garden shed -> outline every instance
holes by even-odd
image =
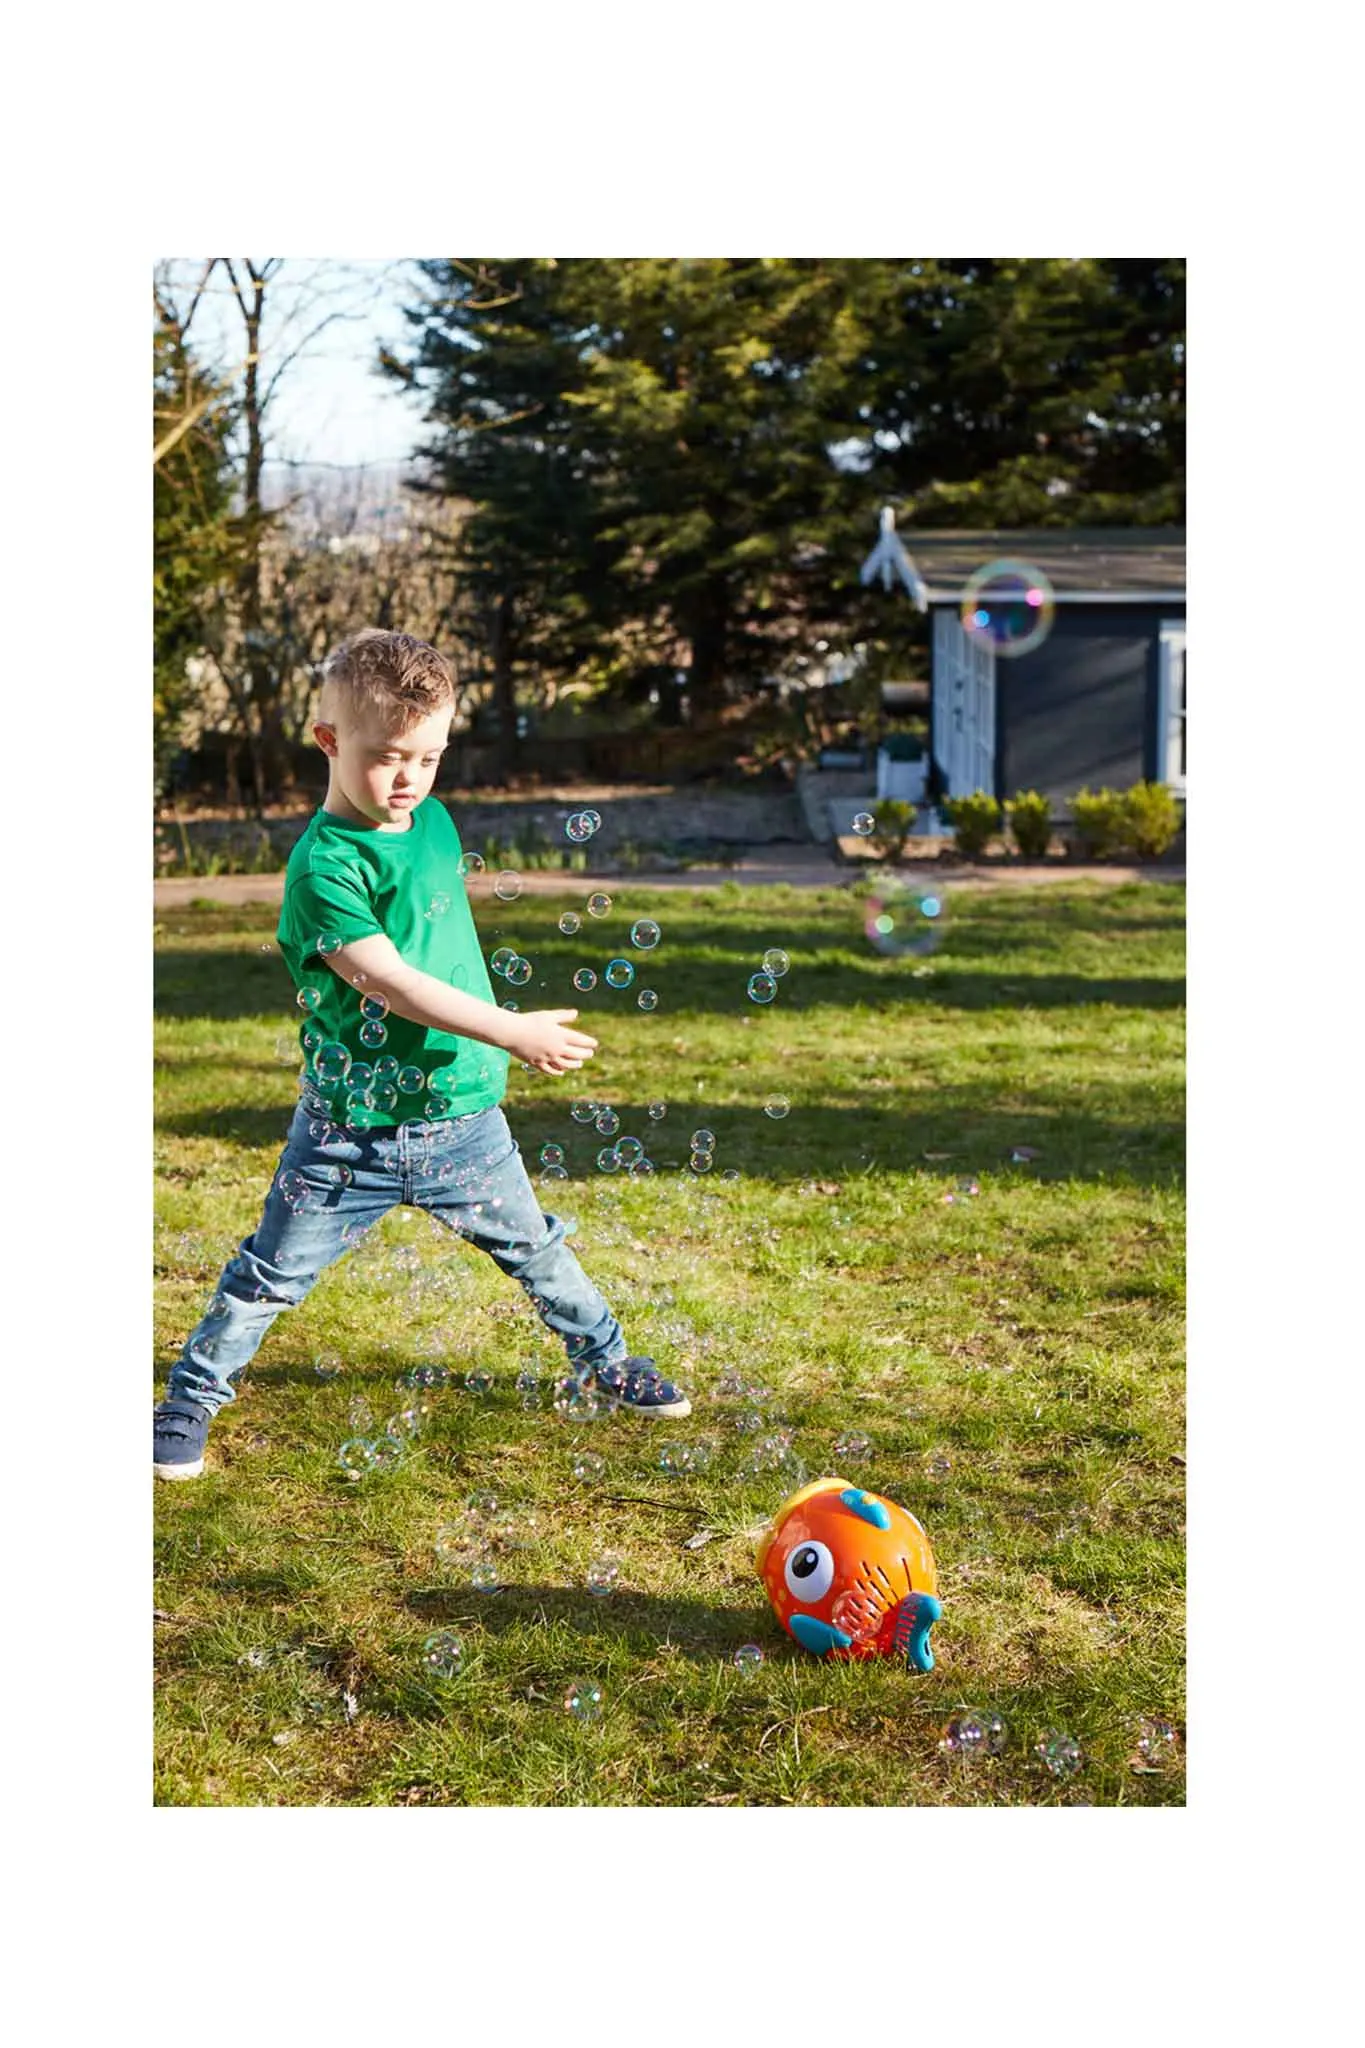
[[[881,539],[864,566],[863,581],[893,571],[931,622],[930,750],[939,792],[950,797],[981,790],[1002,799],[1027,788],[1050,796],[1059,813],[1082,787],[1125,787],[1141,780],[1164,782],[1184,803],[1186,694],[1185,635],[1185,535],[1183,529],[925,530],[904,545],[887,510],[882,516]],[[960,605],[967,581],[988,563],[1005,558],[1042,570],[1056,599],[1051,628],[1036,648],[1007,657],[961,624]]]

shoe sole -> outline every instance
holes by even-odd
[[[642,1405],[621,1401],[610,1402],[614,1412],[622,1412],[660,1419],[682,1419],[692,1412],[690,1400],[685,1397],[671,1404]]]
[[[202,1474],[205,1460],[201,1457],[196,1461],[176,1463],[154,1463],[154,1476],[165,1481],[178,1481],[196,1478]]]

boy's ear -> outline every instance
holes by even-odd
[[[324,753],[333,758],[339,753],[335,725],[323,722],[315,722],[312,728],[313,737]]]

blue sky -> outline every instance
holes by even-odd
[[[297,360],[283,372],[270,410],[271,455],[290,461],[345,464],[388,463],[407,456],[422,433],[420,408],[372,368],[379,344],[402,342],[404,259],[288,258],[271,288],[280,312],[273,332],[267,314],[265,371],[269,375],[281,341],[290,347],[303,340],[328,312],[344,312],[304,347]],[[201,355],[227,371],[236,367],[243,355],[241,317],[228,279],[217,271],[194,316],[190,339]],[[180,302],[186,304],[206,258],[165,258]]]

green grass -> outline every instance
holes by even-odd
[[[545,1139],[566,1144],[572,1179],[542,1191],[545,1205],[580,1218],[576,1249],[622,1320],[632,1350],[650,1353],[693,1394],[693,1417],[657,1428],[620,1416],[579,1427],[521,1405],[511,1383],[523,1365],[548,1374],[558,1354],[516,1285],[414,1212],[400,1210],[271,1329],[237,1400],[216,1420],[201,1481],[156,1489],[157,1797],[162,1804],[1177,1804],[1184,1798],[1181,1766],[1141,1775],[1129,1763],[1144,1714],[1183,1724],[1183,889],[1160,884],[960,892],[931,974],[871,954],[847,890],[654,891],[628,883],[602,925],[565,940],[554,925],[563,899],[478,908],[484,945],[513,944],[538,968],[522,1006],[577,1004],[603,1048],[583,1077],[554,1081],[513,1070],[506,1110],[533,1174]],[[254,1227],[295,1094],[295,1067],[276,1058],[296,1019],[268,910],[178,910],[158,930],[156,1391],[234,1243]],[[713,1393],[729,1366],[762,1383],[811,1476],[844,1468],[833,1441],[855,1427],[875,1448],[845,1475],[905,1503],[929,1528],[945,1601],[932,1675],[885,1663],[827,1667],[780,1633],[752,1568],[752,1531],[791,1483],[741,1477],[740,1404]],[[436,1393],[430,1426],[398,1469],[349,1483],[335,1465],[351,1399],[363,1394],[379,1421],[400,1405],[393,1379],[432,1342],[455,1369],[492,1368],[493,1394]],[[433,1536],[480,1487],[538,1518],[535,1546],[506,1557],[507,1589],[485,1596],[435,1555]],[[633,958],[661,1005],[642,1016],[630,991],[573,995],[572,969],[618,950],[639,913],[664,927],[657,954]],[[577,1092],[614,1104],[661,1169],[644,1182],[596,1172],[597,1135],[568,1118]],[[961,1704],[1003,1713],[1011,1739],[1000,1757],[967,1764],[938,1749],[943,1722]],[[1046,1726],[1076,1735],[1086,1764],[1069,1786],[1053,1783],[1031,1751]],[[451,1681],[425,1679],[420,1645],[438,1627],[462,1636],[466,1661]],[[716,1453],[705,1475],[672,1479],[654,1465],[662,1443],[703,1441]],[[771,1008],[748,1002],[745,981],[771,944],[792,956]],[[587,1563],[604,1547],[623,1556],[622,1591],[598,1601],[583,1589]],[[565,1686],[579,1676],[602,1685],[603,1716],[585,1727],[563,1711]],[[718,1138],[713,1174],[687,1174],[688,1133],[704,1122]],[[575,1481],[570,1458],[581,1443],[606,1458],[600,1481]],[[310,1361],[324,1347],[343,1354],[343,1378],[320,1383]],[[767,1660],[747,1677],[730,1660],[752,1638]],[[976,1176],[979,1196],[946,1206],[957,1173]],[[781,1121],[762,1113],[776,1091],[792,1104]]]

